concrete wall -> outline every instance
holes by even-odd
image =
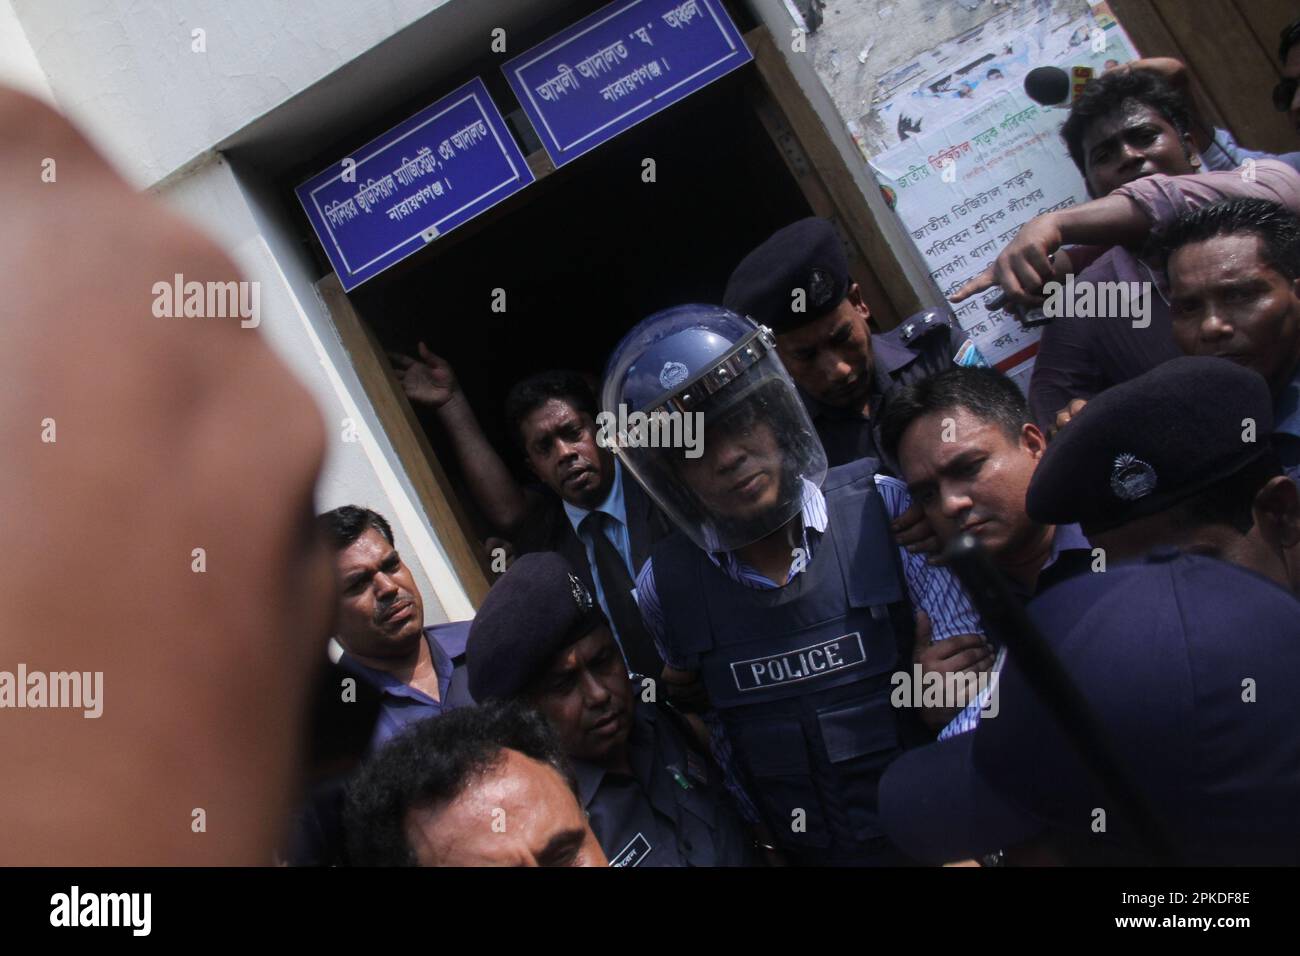
[[[409,564],[424,597],[427,623],[471,617],[473,611],[413,493],[344,352],[324,305],[314,293],[313,279],[285,246],[295,242],[278,225],[261,217],[246,188],[224,158],[214,154],[206,163],[168,181],[158,194],[176,210],[203,224],[224,248],[228,249],[249,278],[260,282],[262,319],[259,331],[313,394],[324,419],[329,440],[322,476],[317,488],[317,508],[322,511],[344,504],[360,504],[384,514],[393,526],[397,547]],[[355,421],[359,440],[345,440],[344,419]]]
[[[0,83],[14,87],[54,104],[54,97],[46,77],[9,0],[0,0]]]
[[[858,120],[872,108],[879,78],[923,53],[976,28],[993,17],[1011,10],[1050,9],[1057,16],[1081,17],[1089,8],[1088,0],[856,0],[852,2],[819,3],[815,0],[798,0],[797,8],[816,2],[821,10],[819,24],[807,39],[808,54],[817,75],[844,121]]]
[[[88,131],[129,177],[144,187],[160,180],[262,114],[277,106],[449,0],[172,0],[9,0],[64,112]],[[195,52],[194,30],[204,30],[205,52]]]
[[[833,98],[832,89],[816,67],[817,51],[831,41],[831,32],[804,36],[803,51],[796,51],[792,32],[797,26],[784,0],[746,0],[754,15],[768,27],[807,99],[819,116],[872,211],[898,261],[908,282],[917,293],[924,307],[942,304],[942,295],[929,277],[923,258],[884,201],[875,180],[847,129],[846,121],[852,117],[846,116]],[[837,4],[837,9],[847,8],[853,10],[865,5],[856,1]]]

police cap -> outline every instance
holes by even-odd
[[[838,307],[847,295],[851,283],[844,249],[836,231],[828,220],[810,216],[780,229],[744,258],[728,280],[723,302],[728,309],[748,316],[779,334],[820,319]]]
[[[473,621],[466,646],[469,690],[476,701],[514,698],[537,677],[556,654],[607,622],[598,604],[563,556],[553,552],[534,552],[519,557],[489,591]]]
[[[1267,384],[1259,374],[1221,358],[1181,357],[1166,362],[1140,376],[1106,390],[1091,401],[1055,436],[1037,467],[1027,492],[1026,509],[1035,521],[1047,524],[1081,523],[1086,533],[1105,531],[1141,517],[1161,512],[1231,475],[1269,452],[1273,425],[1272,402]]]

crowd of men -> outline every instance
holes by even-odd
[[[577,371],[543,370],[512,387],[505,408],[515,451],[537,482],[524,486],[485,435],[449,363],[425,347],[392,359],[404,392],[445,428],[468,489],[510,562],[471,621],[426,626],[423,598],[384,515],[349,504],[316,517],[338,584],[331,593],[299,517],[260,525],[232,547],[250,560],[246,593],[266,593],[254,570],[274,565],[299,584],[276,596],[276,626],[329,640],[316,700],[310,787],[278,855],[288,863],[365,865],[680,866],[1170,863],[1300,863],[1300,702],[1300,232],[1300,152],[1276,158],[1244,151],[1190,108],[1182,65],[1161,59],[1117,67],[1092,80],[1073,104],[1061,134],[1093,200],[1033,218],[955,302],[998,284],[1012,303],[1035,304],[1050,280],[1149,282],[1152,319],[1059,317],[1046,326],[1028,395],[963,341],[947,310],[931,310],[877,333],[833,223],[812,217],[781,228],[734,267],[721,304],[676,306],[643,319],[615,347],[598,382]],[[248,719],[244,737],[266,758],[244,798],[284,791],[292,719],[262,727]],[[259,452],[278,461],[282,499],[308,500],[320,438]],[[203,420],[201,388],[231,388],[192,355],[194,403],[161,403],[193,429],[237,434],[240,422]],[[703,437],[693,448],[652,439],[647,428],[599,425],[619,410],[667,423],[692,416]],[[288,714],[303,682],[291,649],[240,698],[278,697]],[[200,493],[239,463],[176,454]],[[219,332],[202,361],[270,362]],[[248,670],[215,630],[203,650],[214,673]],[[49,527],[55,537],[99,529],[90,500]],[[1300,20],[1282,35],[1284,75],[1300,77]],[[1300,124],[1300,91],[1286,78],[1273,99]],[[104,187],[128,219],[148,214],[116,183]],[[214,616],[244,592],[189,595]],[[194,244],[195,271],[227,267]],[[970,559],[992,569],[993,587],[970,577]],[[142,533],[166,536],[164,524],[142,515]],[[303,403],[282,389],[271,395],[291,411]],[[271,379],[252,372],[245,400]]]
[[[376,742],[413,723],[370,757],[336,800],[342,842],[308,858],[365,863],[705,866],[1056,862],[1299,862],[1300,750],[1289,683],[1300,674],[1297,547],[1300,533],[1300,155],[1251,154],[1198,116],[1181,63],[1152,59],[1106,71],[1074,101],[1061,135],[1094,200],[1030,220],[987,271],[956,292],[955,302],[997,284],[1013,304],[1038,304],[1049,281],[1147,283],[1150,316],[1064,316],[1046,325],[1028,394],[961,342],[949,312],[933,309],[877,334],[832,223],[814,216],[781,228],[735,266],[720,305],[683,305],[645,318],[613,350],[600,381],[575,371],[545,370],[513,386],[505,406],[510,431],[536,485],[522,486],[484,435],[448,363],[420,343],[418,356],[392,356],[411,402],[436,411],[483,515],[512,560],[467,629],[422,628],[419,600],[382,516],[351,506],[324,515],[343,583],[337,662],[383,692]],[[1008,648],[1007,617],[984,619],[944,557],[973,539],[1029,620],[1018,636],[1044,646],[1072,694],[1063,706],[1051,673]],[[631,426],[609,440],[600,416],[620,411],[699,418],[702,448],[667,447]],[[1300,74],[1299,25],[1285,33],[1281,61]]]

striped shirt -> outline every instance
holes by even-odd
[[[937,739],[941,741],[974,730],[988,705],[991,695],[996,692],[996,686],[1005,662],[1006,648],[1002,647],[998,651],[991,669],[988,683],[984,690],[939,732]]]
[[[1038,594],[1064,576],[1048,574],[1053,569],[1061,570],[1064,566],[1066,576],[1077,573],[1077,551],[1091,557],[1091,545],[1078,524],[1057,525],[1054,529],[1050,554],[1040,570],[1035,588],[1031,591],[1017,592],[1016,585],[1012,586],[1013,593],[1018,593],[1026,603]],[[1006,650],[1005,645],[997,653],[986,688],[951,721],[939,732],[938,739],[943,740],[973,730],[988,706],[1005,662]],[[1076,559],[1072,560],[1067,555],[1074,555]]]
[[[914,607],[925,611],[930,619],[935,641],[965,634],[983,634],[978,616],[960,585],[947,569],[931,565],[924,555],[914,555],[899,547],[908,594]],[[674,659],[664,642],[665,624],[651,557],[644,566],[636,582],[636,598],[647,628],[667,666],[677,670],[686,670],[681,659]],[[793,564],[784,584],[802,571],[813,556],[813,549],[827,528],[828,516],[825,497],[817,485],[804,479],[802,501],[803,551],[807,561]],[[727,784],[746,816],[752,821],[758,819],[757,811],[737,775],[730,744],[716,715],[710,712],[704,719],[710,730],[713,753],[723,770]],[[773,589],[780,586],[740,560],[734,552],[708,551],[710,561],[735,582],[758,589]],[[901,480],[877,474],[874,479],[889,517],[894,520],[911,506],[910,494]]]

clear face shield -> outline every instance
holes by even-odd
[[[602,433],[632,475],[680,529],[705,551],[732,551],[777,532],[801,512],[805,482],[820,486],[827,468],[824,450],[790,377],[777,357],[770,332],[720,307],[687,306],[651,317],[631,332],[610,360],[602,395]]]

